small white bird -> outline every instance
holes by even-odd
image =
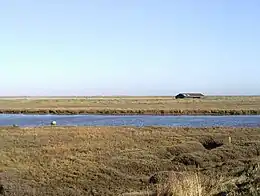
[[[57,125],[56,124],[56,121],[52,121],[51,124],[53,126]]]

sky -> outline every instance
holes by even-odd
[[[210,95],[260,95],[260,0],[218,0],[214,1],[206,0],[84,0],[46,0],[42,1],[34,0],[0,0],[0,72],[1,76],[0,91],[0,96],[48,96],[65,95],[69,96],[94,95],[174,95],[180,92],[200,92]]]

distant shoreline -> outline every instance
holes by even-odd
[[[146,97],[140,96],[138,97],[66,97],[62,98],[58,97],[26,98],[0,98],[0,113],[5,114],[54,114],[65,115],[88,114],[111,115],[260,115],[260,96],[218,96],[220,97],[212,96],[207,96],[201,99],[176,99],[173,97]]]
[[[155,99],[159,98],[164,99],[174,98],[176,96],[174,95],[150,95],[152,96],[146,95],[148,96],[142,95],[138,96],[130,95],[125,95],[119,96],[121,95],[115,96],[117,95],[105,96],[98,95],[96,96],[0,96],[0,101],[1,99],[10,100],[8,99],[13,100],[18,99],[16,100],[23,99],[32,99],[30,100],[44,99],[48,100],[49,99],[118,99],[116,98],[123,99]],[[228,98],[251,97],[260,97],[260,95],[208,95],[205,97],[212,98],[216,97],[219,98]]]

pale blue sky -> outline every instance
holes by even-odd
[[[0,60],[1,72],[0,95],[173,95],[179,92],[202,92],[206,94],[260,94],[260,0],[254,0],[130,0],[25,0],[0,0]]]

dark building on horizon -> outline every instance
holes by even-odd
[[[204,96],[204,95],[200,93],[180,93],[174,97],[177,99],[183,98],[181,99],[186,98],[197,98],[197,99],[205,97]]]

